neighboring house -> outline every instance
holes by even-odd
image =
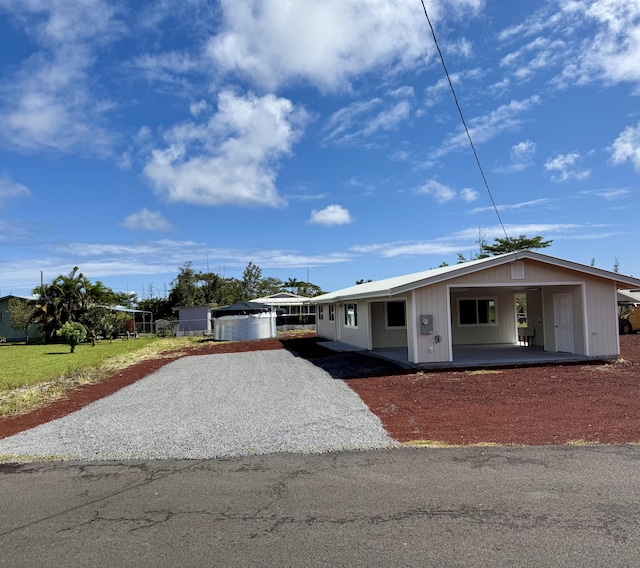
[[[176,332],[176,336],[205,335],[210,335],[212,330],[211,311],[211,305],[203,305],[205,306],[187,307],[183,307],[179,308],[179,320]]]
[[[24,332],[12,328],[9,307],[9,301],[14,298],[22,300],[26,302],[36,298],[32,296],[7,295],[0,298],[0,336],[5,338],[7,342],[21,342],[27,340]],[[36,341],[42,338],[41,324],[33,324],[30,329],[29,336],[29,341]]]
[[[290,292],[281,292],[252,300],[252,302],[265,304],[275,309],[278,315],[277,320],[277,328],[282,331],[292,329],[315,329],[315,305],[310,304],[311,298],[294,294]]]
[[[454,364],[466,346],[518,345],[517,299],[526,299],[528,325],[532,329],[529,344],[546,353],[568,353],[587,358],[616,358],[620,352],[618,329],[617,289],[640,288],[639,279],[530,251],[506,254],[350,287],[310,299],[317,307],[317,336],[374,352],[388,350],[404,353],[403,358],[411,364],[428,367]]]

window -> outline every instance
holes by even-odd
[[[345,319],[344,323],[346,327],[357,327],[357,304],[353,303],[349,303],[344,306]]]
[[[328,308],[328,317],[329,321],[334,321],[335,319],[335,306],[333,305],[329,305]]]
[[[323,306],[321,305],[319,306],[318,307],[318,318],[319,320],[323,320]]]
[[[0,312],[0,325],[4,323],[3,320],[3,312]]]
[[[388,328],[406,328],[405,309],[405,303],[401,301],[394,301],[392,302],[386,302],[386,320]]]
[[[496,303],[495,299],[459,299],[459,325],[495,325],[497,321],[496,318]]]

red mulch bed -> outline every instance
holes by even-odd
[[[564,444],[571,440],[611,443],[640,442],[640,335],[621,336],[621,356],[624,361],[600,365],[547,366],[506,369],[484,374],[461,371],[433,372],[408,372],[394,368],[387,363],[374,364],[372,358],[358,354],[335,354],[319,346],[314,336],[296,338],[218,343],[207,341],[187,350],[164,354],[162,358],[137,363],[97,384],[80,387],[72,391],[64,398],[27,414],[0,419],[0,439],[70,413],[139,380],[179,357],[187,355],[240,352],[286,348],[326,369],[336,377],[346,378],[349,385],[380,418],[390,435],[400,441],[429,440],[462,445],[485,442],[532,445]],[[368,378],[348,378],[361,376],[362,365],[366,366]]]

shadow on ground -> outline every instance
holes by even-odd
[[[303,358],[330,374],[335,379],[345,379],[368,378],[404,374],[408,373],[407,369],[393,362],[377,358],[373,356],[355,352],[335,352],[319,344],[324,339],[316,337],[304,337],[302,338],[282,339],[281,342],[284,348],[296,356]]]

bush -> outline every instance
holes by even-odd
[[[56,333],[61,339],[70,346],[70,352],[73,353],[77,344],[87,340],[87,328],[79,322],[66,322]]]

